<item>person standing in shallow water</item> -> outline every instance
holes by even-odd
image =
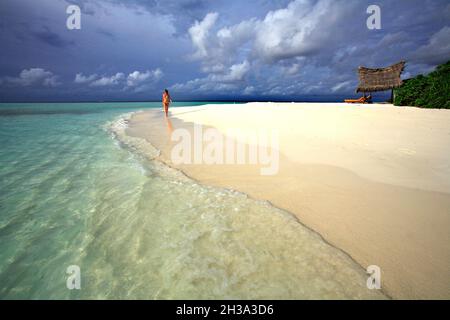
[[[163,105],[164,109],[164,110],[166,117],[168,116],[168,112],[169,106],[172,101],[168,90],[166,88],[163,93],[162,100]]]

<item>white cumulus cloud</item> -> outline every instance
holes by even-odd
[[[201,22],[197,21],[195,23],[188,31],[191,38],[193,44],[196,50],[193,56],[199,58],[207,56],[207,40],[211,29],[214,25],[218,17],[218,13],[208,13],[205,17]]]
[[[150,81],[157,81],[161,79],[163,75],[162,69],[158,68],[157,69],[150,71],[148,70],[144,72],[136,71],[133,72],[128,75],[127,80],[127,86],[131,87],[135,87],[140,85],[143,83]]]
[[[233,25],[218,27],[216,23],[219,17],[217,13],[211,12],[206,15],[203,20],[195,22],[188,31],[194,51],[191,57],[201,62],[201,71],[207,75],[172,87],[176,89],[185,89],[200,91],[208,91],[215,88],[223,90],[241,89],[236,83],[249,78],[259,76],[261,82],[271,82],[275,77],[279,77],[278,85],[282,87],[290,82],[285,79],[300,76],[301,67],[312,57],[316,54],[326,56],[328,61],[333,57],[335,50],[329,49],[339,43],[339,36],[345,33],[341,31],[333,33],[328,30],[341,30],[336,27],[355,5],[348,5],[341,9],[342,1],[312,0],[293,0],[285,8],[269,11],[262,19],[255,18],[247,19]],[[277,85],[268,83],[267,86],[273,89]]]
[[[93,74],[89,76],[85,76],[81,73],[77,73],[75,78],[74,81],[75,83],[80,84],[88,83],[93,81],[98,77],[97,74]]]
[[[7,84],[27,87],[30,86],[37,86],[42,85],[40,86],[54,87],[59,85],[58,77],[51,72],[41,68],[31,68],[22,70],[18,77],[4,77],[1,81]]]
[[[125,74],[120,72],[108,77],[109,76],[104,76],[90,83],[91,86],[98,87],[111,86],[118,85],[121,81],[125,79]]]
[[[241,88],[246,76],[250,70],[250,63],[246,60],[243,62],[238,64],[234,64],[223,73],[219,74],[214,73],[202,78],[198,78],[184,83],[177,83],[170,88],[174,90],[207,93],[205,92],[213,92],[220,93],[226,91],[238,90]]]

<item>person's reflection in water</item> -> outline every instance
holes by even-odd
[[[173,125],[169,117],[165,117],[167,125],[167,128],[168,130],[169,135],[170,137],[173,131]]]

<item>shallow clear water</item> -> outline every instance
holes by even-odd
[[[0,105],[0,299],[89,299],[136,298],[140,299],[285,298],[383,298],[382,293],[366,289],[367,276],[362,268],[341,251],[326,244],[319,236],[303,226],[289,214],[239,193],[200,185],[156,161],[143,160],[135,149],[142,149],[143,143],[120,134],[121,122],[116,121],[121,114],[150,107],[160,107],[155,103],[110,103],[106,104],[30,104]],[[66,286],[66,268],[77,264],[81,269],[81,290],[69,290]]]

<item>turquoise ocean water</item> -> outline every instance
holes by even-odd
[[[287,213],[272,207],[264,202],[252,200],[237,192],[200,185],[158,162],[144,160],[112,132],[111,127],[125,113],[159,107],[159,103],[93,103],[55,104],[0,104],[0,299],[95,299],[256,298],[383,298],[382,293],[366,289],[366,272],[343,252],[329,245]],[[80,266],[81,290],[69,290],[66,285],[67,268],[72,265]],[[201,103],[176,103],[181,106],[197,105]]]

